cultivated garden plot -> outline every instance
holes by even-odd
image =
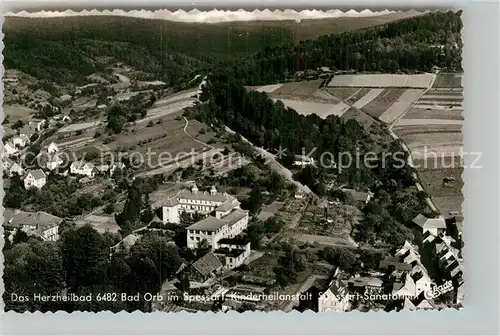
[[[329,93],[337,97],[342,100],[346,100],[348,99],[355,94],[361,89],[359,88],[328,88],[328,86],[325,90]]]
[[[302,96],[308,96],[313,94],[318,91],[321,84],[322,80],[313,80],[309,81],[293,82],[283,84],[276,89],[271,92],[277,94],[290,94]]]
[[[404,119],[414,119],[412,120],[418,119],[423,120],[428,119],[451,120],[449,121],[456,120],[464,120],[461,110],[453,109],[418,108],[412,107],[404,116],[404,118],[398,121],[398,125],[402,125],[406,120]]]
[[[378,97],[384,90],[385,89],[371,89],[368,93],[353,104],[352,106],[358,109],[361,109],[366,105]]]
[[[432,118],[424,119],[411,119],[405,118],[398,121],[398,126],[406,126],[427,125],[462,125],[464,124],[464,120],[440,119],[430,119]]]
[[[363,106],[363,110],[372,116],[378,118],[384,112],[394,103],[398,100],[405,91],[405,89],[401,88],[386,88],[374,99],[367,104]]]
[[[432,195],[432,200],[441,213],[447,215],[451,212],[457,212],[461,211],[463,199],[462,189],[464,184],[462,178],[463,168],[459,167],[454,168],[432,169],[423,169],[419,170],[419,176],[422,186],[428,193]]]
[[[408,89],[400,96],[394,104],[393,104],[381,115],[379,119],[384,122],[389,124],[393,122],[403,115],[412,105],[420,96],[424,91],[420,89]]]
[[[356,92],[346,99],[345,99],[347,103],[351,105],[353,104],[360,99],[370,92],[370,89],[368,88],[360,88],[362,89],[357,89]]]
[[[462,88],[462,80],[463,74],[449,73],[442,73],[438,74],[433,85],[433,88]]]
[[[434,78],[435,74],[419,74],[415,75],[397,74],[366,74],[361,75],[335,75],[328,84],[328,87],[362,87],[381,88],[390,87],[413,88],[428,88],[431,84]]]

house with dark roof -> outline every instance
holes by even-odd
[[[6,209],[4,213],[4,228],[12,230],[22,230],[29,234],[34,234],[40,237],[44,240],[55,241],[59,239],[58,229],[63,220],[62,218],[40,211],[34,213],[11,209]]]
[[[185,276],[191,281],[195,282],[204,283],[211,279],[215,277],[223,267],[223,264],[215,254],[211,252],[209,252],[197,260],[193,263],[187,264],[183,264],[180,268],[177,273],[178,278]]]

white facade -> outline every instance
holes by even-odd
[[[168,206],[163,206],[162,209],[162,213],[163,223],[179,223],[180,219],[179,204],[174,204],[176,205]]]
[[[44,240],[49,241],[56,241],[59,239],[59,235],[58,230],[59,232],[59,227],[57,226],[55,226],[53,227],[41,232],[41,235]]]
[[[214,250],[222,247],[218,243],[220,239],[227,238],[233,238],[240,234],[244,230],[248,227],[248,220],[249,216],[247,211],[235,209],[231,214],[220,219],[210,216],[194,224],[187,228],[187,247],[191,249],[197,248],[199,243],[201,243],[205,239]],[[205,222],[211,222],[205,227],[196,225],[200,223],[205,224]]]
[[[24,185],[26,189],[33,188],[41,189],[46,183],[46,177],[42,170],[35,170],[33,171],[29,171],[25,178],[24,179]]]
[[[349,307],[349,296],[344,288],[338,288],[340,293],[334,294],[330,288],[318,298],[318,312],[342,312],[346,311]]]
[[[200,192],[195,184],[190,190],[182,190],[174,196],[169,198],[162,207],[163,223],[179,223],[179,217],[182,212],[185,212],[191,214],[195,213],[208,214],[218,209],[218,219],[223,213],[227,213],[234,208],[239,206],[239,202],[233,197],[225,193],[218,192],[214,186],[209,192]]]
[[[71,164],[70,169],[70,173],[73,174],[80,175],[84,175],[93,178],[95,175],[95,166],[93,163],[80,161],[76,161]]]
[[[9,156],[14,154],[18,152],[18,150],[15,145],[11,142],[10,141],[4,144],[4,151],[7,156]]]
[[[53,141],[47,148],[47,153],[51,154],[54,153],[59,152],[59,148],[57,146]]]
[[[218,244],[220,248],[227,249],[229,252],[234,251],[238,251],[237,253],[231,254],[225,254],[225,263],[224,267],[228,269],[233,269],[238,267],[242,265],[248,256],[250,255],[251,251],[250,243],[249,242],[243,245],[227,243],[220,243]],[[215,252],[216,255],[219,252],[215,251]]]
[[[34,127],[37,131],[41,132],[42,131],[44,126],[46,123],[46,121],[44,120],[37,120],[33,119],[33,120],[29,122],[29,125]]]
[[[14,162],[9,169],[9,176],[11,176],[11,177],[15,174],[22,176],[23,175],[25,171],[24,170],[18,163]]]
[[[17,136],[12,138],[12,144],[15,146],[21,147],[21,148],[26,146],[30,141],[28,137],[24,136]]]
[[[46,168],[51,171],[55,169],[61,165],[64,161],[60,156],[56,154],[57,155],[51,155],[48,160],[46,164]]]

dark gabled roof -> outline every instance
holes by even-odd
[[[38,180],[46,177],[45,173],[40,169],[36,169],[28,171],[27,175],[30,174],[32,175],[34,179]]]
[[[412,267],[411,265],[404,263],[401,262],[399,258],[395,257],[387,257],[381,261],[380,262],[379,267],[382,269],[387,269],[391,266],[392,266],[396,269],[395,270],[407,271],[411,271]]]
[[[223,267],[222,263],[221,262],[214,253],[210,252],[209,252],[192,264],[192,266],[204,276],[208,276],[213,272]]]

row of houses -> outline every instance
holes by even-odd
[[[16,174],[22,177],[26,189],[33,188],[42,188],[46,183],[48,173],[52,172],[61,167],[64,162],[64,153],[61,152],[56,144],[52,142],[37,157],[39,164],[47,170],[37,169],[32,169],[27,171],[18,163],[7,157],[4,157],[2,162],[4,175],[11,177]],[[109,165],[101,165],[97,166],[91,162],[86,162],[82,160],[71,162],[69,169],[64,169],[56,172],[65,175],[69,174],[86,177],[90,179],[94,178],[97,174],[106,174],[113,175],[116,169],[125,169],[125,164],[120,162]]]
[[[381,301],[381,307],[386,303],[392,303],[396,309],[416,310],[435,309],[440,306],[430,294],[434,289],[448,283],[449,292],[453,292],[454,298],[453,304],[459,307],[463,301],[464,293],[463,268],[459,250],[450,246],[454,239],[441,233],[437,237],[427,231],[425,235],[424,244],[435,244],[439,265],[445,276],[440,278],[438,284],[430,277],[426,267],[422,264],[421,257],[416,247],[406,241],[392,256],[384,258],[380,263],[379,268],[380,273],[376,272],[363,276],[357,275],[348,279],[341,280],[337,268],[329,281],[325,279],[318,279],[302,296],[298,309],[301,310],[310,309],[317,312],[346,311],[352,308],[354,301],[370,298]]]
[[[46,124],[46,120],[38,119],[33,119],[29,121],[30,122],[19,129],[16,135],[7,140],[4,144],[4,156],[10,157],[17,154],[24,148],[30,144],[32,139],[33,135],[41,133]]]

